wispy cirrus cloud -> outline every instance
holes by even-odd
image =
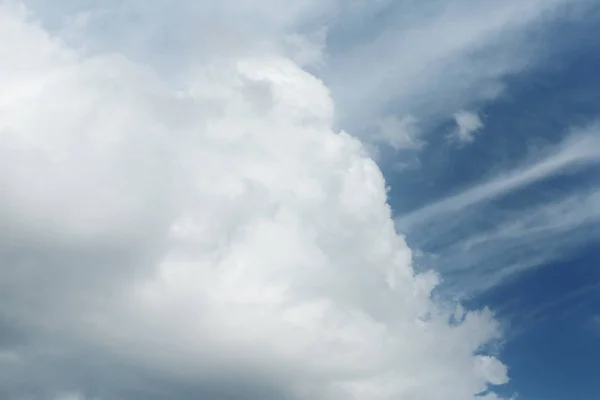
[[[583,172],[600,164],[600,131],[596,123],[586,128],[574,130],[559,144],[542,152],[543,156],[520,167],[396,219],[398,230],[407,233],[417,247],[434,248],[433,253],[422,259],[426,263],[434,263],[448,279],[448,285],[457,293],[468,291],[475,293],[487,290],[525,270],[568,256],[579,247],[600,238],[600,186],[582,189],[552,201],[535,202],[532,198],[530,204],[516,209],[508,208],[498,211],[493,204],[501,202],[502,198],[553,177]],[[460,281],[455,280],[454,276],[460,276]]]
[[[424,142],[420,137],[420,133],[417,124],[417,120],[411,116],[407,116],[401,119],[393,116],[388,116],[379,121],[378,126],[378,132],[375,141],[382,141],[384,142],[396,150],[419,149],[424,146]]]
[[[471,0],[444,1],[435,0],[426,2],[404,1],[353,2],[339,7],[337,20],[331,26],[325,68],[319,73],[330,86],[338,108],[338,118],[341,124],[360,133],[365,140],[373,140],[396,147],[398,142],[405,142],[406,132],[402,129],[396,129],[397,138],[386,128],[382,134],[371,134],[381,129],[379,121],[395,118],[400,121],[410,117],[418,128],[411,136],[417,135],[422,142],[440,122],[452,121],[457,110],[475,108],[503,94],[505,77],[534,69],[555,49],[542,38],[556,34],[552,28],[553,22],[571,18],[594,3],[588,0],[549,0],[486,2]]]
[[[497,227],[488,231],[467,236],[440,250],[443,268],[449,275],[456,273],[467,273],[461,278],[460,286],[456,290],[469,287],[472,293],[481,292],[493,287],[528,269],[548,264],[571,256],[581,247],[600,239],[600,189],[587,194],[579,194],[556,202],[506,213],[503,220],[497,222]]]
[[[589,322],[591,327],[600,335],[600,315],[596,315],[596,316],[591,317]]]
[[[472,187],[408,214],[397,218],[396,222],[401,230],[411,225],[425,222],[433,218],[446,216],[473,206],[495,199],[526,186],[545,179],[554,175],[562,174],[572,170],[600,163],[600,127],[595,124],[587,128],[575,131],[555,148],[546,150],[546,154],[536,161],[530,162],[519,168],[507,172],[480,184]]]

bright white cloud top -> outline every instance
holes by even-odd
[[[430,299],[437,278],[429,274],[416,275],[411,266],[411,251],[394,229],[382,174],[355,137],[332,130],[333,104],[325,84],[276,51],[234,54],[197,65],[177,89],[148,66],[116,54],[87,55],[70,48],[27,16],[24,8],[12,2],[0,7],[0,310],[2,334],[11,329],[24,333],[21,340],[3,341],[0,350],[0,385],[9,398],[198,398],[198,392],[215,399],[412,399],[435,400],[496,399],[487,385],[507,382],[507,370],[499,360],[481,351],[500,336],[498,327],[489,312],[462,313]],[[85,370],[96,371],[93,377],[83,375]]]

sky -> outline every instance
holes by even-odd
[[[120,0],[0,0],[0,400],[136,400],[141,399],[282,400],[583,400],[600,398],[596,375],[600,368],[600,47],[600,4],[594,0],[300,0],[295,2],[234,0]]]

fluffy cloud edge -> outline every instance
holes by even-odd
[[[266,383],[276,377],[287,385],[285,391],[301,398],[345,399],[444,398],[463,400],[507,381],[505,367],[495,358],[478,354],[486,343],[499,338],[499,329],[490,312],[469,312],[451,324],[452,315],[429,296],[437,281],[431,274],[415,275],[411,263],[411,251],[394,229],[382,174],[355,137],[333,131],[333,103],[324,84],[290,60],[277,55],[250,57],[197,68],[185,91],[173,91],[154,71],[117,55],[84,56],[66,47],[26,16],[26,9],[16,3],[0,5],[0,36],[3,52],[0,111],[2,202],[0,221],[11,229],[0,233],[2,305],[0,313],[29,328],[33,347],[43,345],[37,338],[59,334],[90,350],[90,358],[101,353],[189,383],[199,376],[210,380],[233,372]],[[14,350],[25,371],[41,357],[47,361],[62,355]],[[57,383],[31,382],[43,391],[65,391],[63,375]],[[71,368],[85,364],[74,358]],[[4,380],[8,389],[18,384]],[[11,367],[2,361],[0,371]],[[17,373],[16,383],[25,378]]]

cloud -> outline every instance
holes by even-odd
[[[600,162],[600,143],[598,139],[598,124],[592,124],[586,128],[574,130],[560,143],[551,149],[546,149],[543,156],[534,161],[404,216],[400,216],[396,222],[399,230],[407,233],[413,245],[419,248],[430,249],[431,254],[424,254],[419,261],[425,264],[435,263],[436,269],[444,276],[447,289],[457,294],[478,294],[504,282],[522,272],[569,256],[582,246],[591,243],[600,237],[600,188],[596,186],[579,190],[548,202],[529,196],[527,204],[518,207],[502,206],[500,202],[504,197],[550,178],[577,172],[587,172]]]
[[[600,238],[599,224],[600,220],[600,191],[596,190],[589,193],[574,195],[554,202],[507,213],[503,219],[497,222],[495,228],[479,233],[468,235],[441,250],[444,265],[440,265],[440,270],[448,273],[470,271],[469,277],[463,277],[457,289],[469,287],[471,293],[482,292],[503,282],[528,269],[545,265],[571,256],[581,247]]]
[[[597,316],[597,315],[590,318],[590,325],[592,328],[593,329],[600,333],[600,316]]]
[[[400,120],[395,117],[388,116],[382,119],[379,123],[379,137],[378,141],[386,143],[397,150],[418,149],[422,147],[424,143],[418,136],[417,120],[412,117],[405,117]]]
[[[35,22],[18,2],[0,4],[0,228],[0,331],[1,345],[0,382],[3,398],[132,399],[192,398],[231,399],[440,399],[499,398],[491,393],[477,398],[492,385],[507,383],[507,367],[481,349],[500,338],[499,327],[488,310],[461,313],[457,321],[453,307],[434,301],[430,295],[438,280],[433,274],[416,274],[411,266],[412,252],[394,229],[382,174],[355,137],[333,130],[334,105],[325,84],[276,51],[228,49],[227,57],[215,56],[182,68],[176,85],[149,64],[129,58],[128,53],[75,50]],[[287,21],[286,7],[272,20]]]
[[[324,55],[326,44],[327,33],[325,28],[321,29],[308,35],[292,34],[285,37],[283,41],[284,47],[292,60],[300,66],[318,68],[322,67],[324,62]]]
[[[600,289],[600,282],[596,282],[578,288],[563,295],[555,297],[538,305],[533,309],[525,313],[517,312],[512,312],[512,319],[519,319],[522,325],[535,323],[549,316],[566,315],[574,310],[574,308],[586,303],[586,298]],[[559,314],[560,310],[563,312]]]
[[[453,136],[454,139],[461,143],[470,143],[474,141],[476,133],[483,128],[483,124],[480,118],[476,113],[464,111],[459,111],[453,115],[457,128]]]
[[[487,2],[472,0],[443,1],[434,0],[425,2],[403,1],[357,1],[339,7],[338,17],[329,30],[329,45],[326,59],[328,68],[322,71],[323,78],[331,89],[339,111],[337,116],[341,123],[359,133],[366,140],[377,140],[390,138],[369,135],[377,121],[394,117],[400,120],[409,115],[418,122],[420,139],[423,140],[458,109],[473,109],[503,94],[505,78],[539,67],[556,50],[557,42],[543,39],[554,34],[553,22],[570,18],[574,12],[594,3],[588,0],[547,0]],[[404,132],[398,131],[401,140]]]
[[[600,191],[596,190],[589,193],[572,196],[555,202],[527,209],[520,218],[501,225],[490,234],[484,234],[470,239],[464,246],[471,248],[489,241],[512,240],[522,243],[523,239],[546,235],[552,236],[562,233],[568,233],[579,227],[597,222],[600,218]]]
[[[568,171],[600,163],[600,141],[598,137],[599,128],[596,123],[584,129],[576,130],[557,147],[548,151],[546,155],[537,160],[482,183],[417,210],[407,215],[401,216],[396,220],[398,225],[402,230],[411,225],[425,222],[433,218],[440,217],[486,202],[496,199],[509,193],[558,174],[563,174]]]

